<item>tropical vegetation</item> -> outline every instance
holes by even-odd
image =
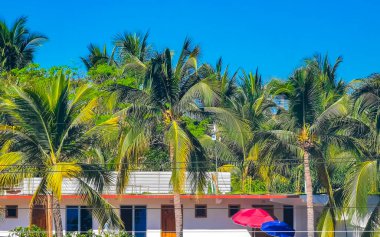
[[[231,71],[220,58],[215,65],[198,61],[201,48],[186,38],[178,54],[168,48],[157,52],[149,42],[149,33],[139,34],[124,32],[115,36],[112,50],[89,44],[88,54],[80,58],[87,72],[85,76],[78,76],[77,69],[62,67],[44,69],[33,63],[34,51],[47,37],[37,33],[30,33],[26,26],[26,18],[22,17],[11,26],[0,21],[0,187],[7,188],[15,186],[27,178],[38,177],[41,181],[30,204],[32,211],[34,206],[43,203],[51,208],[48,214],[48,234],[54,223],[57,236],[63,236],[59,209],[64,179],[76,180],[79,184],[78,193],[89,206],[94,207],[94,214],[102,227],[109,226],[122,229],[123,225],[111,206],[102,196],[105,187],[114,181],[113,171],[117,173],[116,180],[118,194],[125,192],[131,170],[164,170],[172,172],[171,182],[174,199],[177,236],[182,236],[181,194],[187,191],[200,195],[210,190],[207,183],[209,171],[226,171],[232,173],[232,193],[305,193],[307,197],[307,228],[311,237],[317,229],[320,236],[334,236],[334,229],[342,222],[357,223],[358,218],[366,222],[364,236],[375,236],[380,227],[380,201],[374,206],[368,206],[369,196],[380,194],[380,76],[376,74],[349,82],[338,77],[338,70],[343,60],[340,56],[332,64],[328,56],[316,55],[307,59],[286,79],[274,79],[264,82],[259,72]],[[313,199],[315,193],[326,193],[329,199],[320,218],[315,221]],[[186,181],[190,182],[191,190],[185,190]]]

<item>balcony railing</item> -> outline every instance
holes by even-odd
[[[126,194],[169,194],[173,192],[170,184],[171,172],[158,172],[130,172],[129,183],[124,192]],[[207,180],[208,184],[204,191],[206,193],[227,193],[231,191],[231,175],[227,172],[220,172],[216,173],[209,173]],[[0,195],[33,195],[41,181],[41,178],[26,178],[19,186],[10,188],[3,188]],[[67,195],[77,194],[79,185],[78,181],[75,179],[64,179],[62,185],[62,194]],[[105,187],[103,194],[116,194],[116,174],[114,174],[113,181],[111,185]],[[190,180],[187,180],[184,189],[186,193],[190,194],[192,193]]]

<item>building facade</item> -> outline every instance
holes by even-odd
[[[291,225],[297,231],[296,237],[306,236],[306,198],[301,195],[236,195],[230,193],[230,174],[219,172],[217,176],[217,187],[207,189],[210,190],[219,190],[215,193],[210,193],[199,196],[188,194],[181,195],[183,218],[184,237],[228,237],[251,237],[253,230],[256,237],[267,236],[259,231],[237,225],[230,220],[232,215],[241,209],[256,207],[265,209],[274,217]],[[116,195],[114,187],[110,187],[103,195],[113,206],[124,222],[125,230],[137,237],[170,237],[175,236],[175,225],[173,201],[169,183],[170,179],[170,172],[137,172],[131,174],[130,184],[123,195]],[[5,191],[0,197],[0,204],[5,210],[0,223],[0,236],[8,236],[9,231],[19,226],[28,226],[31,222],[45,229],[46,226],[46,210],[42,207],[36,207],[32,213],[28,207],[32,196],[40,180],[35,178],[24,181],[20,187]],[[102,231],[92,213],[91,208],[81,201],[80,197],[76,193],[76,185],[74,180],[64,180],[63,187],[63,194],[61,204],[61,213],[64,232],[85,232],[89,230]],[[315,199],[315,207],[316,216],[319,216],[326,201],[326,197],[320,196]],[[112,231],[105,226],[103,230]]]

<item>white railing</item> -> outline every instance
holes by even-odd
[[[129,179],[129,183],[125,190],[125,194],[165,194],[172,193],[172,189],[170,184],[171,172],[132,172]],[[32,195],[41,182],[41,178],[29,178],[24,180],[18,187],[14,187],[10,190],[4,192],[6,194]],[[227,193],[231,191],[231,177],[229,172],[217,172],[218,177],[217,182],[219,193]],[[68,195],[77,193],[79,182],[75,179],[64,179],[62,185],[62,193]],[[116,187],[115,182],[116,178],[116,174],[114,174],[112,185],[105,187],[104,194],[116,194]],[[207,182],[211,185],[216,185],[211,176],[216,174],[214,173],[209,173]],[[191,193],[191,184],[188,179],[185,186],[186,193]],[[207,187],[205,191],[207,194]]]

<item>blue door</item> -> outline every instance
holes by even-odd
[[[146,206],[135,206],[134,219],[135,219],[134,224],[135,237],[146,237],[146,233],[147,227],[146,223],[147,215]]]

